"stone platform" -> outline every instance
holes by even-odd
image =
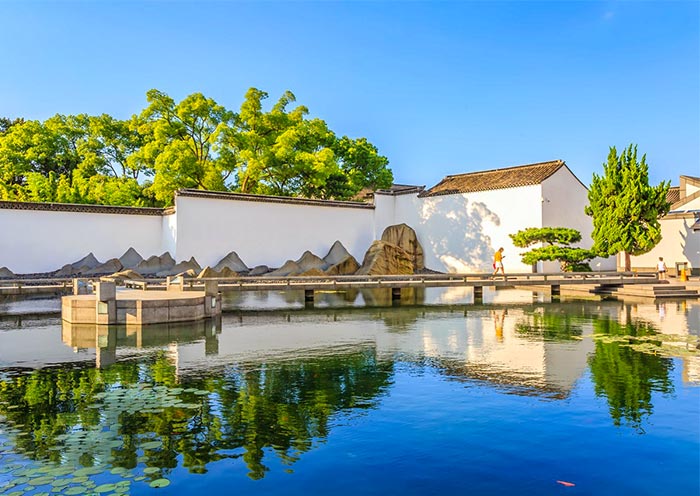
[[[216,284],[207,285],[204,291],[184,291],[176,289],[165,291],[150,291],[127,289],[117,291],[114,282],[101,282],[96,284],[96,294],[64,296],[62,300],[62,320],[73,324],[140,325],[195,321],[217,316],[221,314],[221,301]]]

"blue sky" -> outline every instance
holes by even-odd
[[[289,88],[314,117],[324,118],[336,133],[366,137],[388,157],[397,183],[434,185],[445,175],[562,158],[586,185],[594,173],[601,173],[609,146],[636,143],[647,156],[652,184],[666,179],[677,185],[679,174],[700,176],[700,2],[347,2],[37,2],[0,2],[0,116],[44,119],[56,113],[106,113],[125,118],[145,107],[145,92],[154,87],[178,99],[197,91],[236,111],[247,88],[254,86],[269,93],[271,102]]]

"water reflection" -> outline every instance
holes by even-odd
[[[227,459],[244,463],[250,478],[262,479],[274,460],[290,467],[305,454],[331,437],[336,423],[381,407],[382,400],[391,396],[401,369],[408,366],[435,372],[445,380],[469,387],[475,385],[512,396],[534,396],[555,402],[572,396],[589,372],[594,395],[607,405],[612,425],[643,432],[653,411],[654,394],[674,394],[672,375],[675,362],[690,370],[697,366],[697,355],[690,347],[698,326],[688,323],[694,307],[668,304],[661,320],[657,308],[619,302],[566,302],[543,304],[527,302],[521,304],[390,307],[242,312],[225,315],[222,320],[163,326],[87,326],[47,321],[47,325],[0,331],[0,442],[5,432],[9,448],[0,447],[0,462],[9,465],[18,456],[44,467],[95,467],[95,475],[139,478],[152,483],[170,478],[178,466],[192,473],[205,473],[215,461]],[[686,340],[688,355],[670,359],[668,344],[677,338]],[[60,483],[71,487],[84,483],[59,470]],[[487,419],[491,412],[485,404],[483,414]],[[54,334],[63,344],[47,339]],[[693,382],[692,373],[682,377]]]

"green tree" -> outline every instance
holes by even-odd
[[[339,139],[322,119],[307,119],[309,111],[305,106],[297,106],[289,111],[288,106],[297,100],[291,92],[286,91],[268,113],[264,111],[262,103],[269,95],[255,88],[250,88],[240,109],[237,130],[229,135],[229,142],[240,151],[241,162],[238,174],[237,190],[241,192],[319,198],[350,199],[365,187],[381,188],[390,186],[393,179],[386,157],[379,155],[376,147],[363,138],[352,139],[345,136]]]
[[[71,116],[55,115],[44,122],[36,121],[28,121],[13,125],[4,133],[0,135],[0,179],[2,186],[0,192],[4,199],[22,199],[24,195],[22,188],[25,184],[27,175],[32,172],[48,177],[50,172],[54,172],[57,176],[70,174],[83,161],[79,149],[81,145],[87,138],[87,115]]]
[[[146,136],[146,141],[134,159],[134,163],[146,164],[155,170],[155,176],[152,188],[157,199],[168,204],[172,204],[174,191],[183,188],[195,188],[213,190],[226,190],[229,179],[238,166],[235,149],[224,145],[223,140],[226,131],[234,124],[235,114],[200,93],[191,94],[178,103],[164,93],[154,89],[147,92],[148,107],[141,114],[142,124],[139,128],[139,132]]]
[[[268,113],[263,110],[262,101],[268,98],[268,93],[250,87],[240,110],[237,132],[230,135],[230,143],[240,150],[241,166],[238,172],[238,190],[244,193],[253,193],[295,196],[304,191],[310,196],[323,187],[327,178],[340,172],[330,147],[336,138],[321,119],[306,120],[308,109],[302,105],[288,111],[288,105],[297,99],[290,91],[286,91]]]
[[[536,244],[546,243],[547,246],[538,247],[521,254],[523,263],[531,265],[541,261],[559,261],[562,271],[591,271],[587,261],[596,256],[594,251],[569,246],[581,241],[581,233],[574,229],[555,227],[546,227],[544,228],[528,228],[509,235],[513,241],[514,245],[521,248],[526,248]]]
[[[13,119],[2,117],[0,120],[0,134],[3,134],[9,130],[12,126],[24,123],[24,118],[17,118]]]
[[[645,155],[638,161],[637,156],[637,145],[631,145],[618,156],[616,148],[611,146],[603,176],[593,175],[593,181],[588,194],[589,204],[585,210],[586,214],[593,217],[594,230],[592,234],[594,242],[594,251],[602,256],[612,256],[621,252],[625,252],[625,271],[631,270],[630,256],[648,253],[661,239],[661,230],[658,218],[669,212],[670,206],[666,198],[671,183],[665,182],[653,187],[649,185],[648,168]]]
[[[153,169],[140,159],[138,152],[145,143],[146,137],[139,132],[139,127],[143,124],[137,116],[133,116],[130,120],[119,120],[107,114],[103,114],[99,116],[89,116],[88,121],[88,134],[87,139],[80,148],[84,157],[83,162],[89,163],[96,173],[114,177],[130,178],[138,181],[143,176],[153,176]]]

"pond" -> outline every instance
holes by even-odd
[[[442,289],[419,298],[425,304],[406,306],[357,306],[357,298],[326,298],[314,309],[303,309],[303,298],[255,295],[228,299],[230,310],[221,320],[182,325],[102,328],[67,325],[54,315],[26,315],[8,311],[0,319],[0,494],[218,494],[568,494],[699,494],[700,447],[700,302],[637,303],[579,300],[543,301],[542,295],[512,290],[484,295],[485,305],[472,305],[467,294]]]

